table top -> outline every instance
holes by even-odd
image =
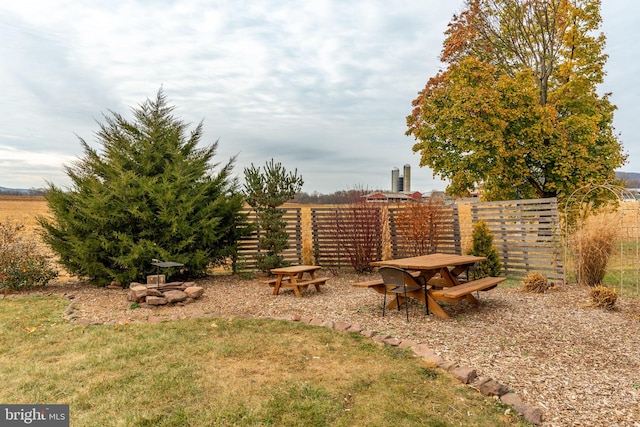
[[[471,264],[486,260],[486,257],[482,257],[469,255],[444,254],[436,253],[435,254],[406,258],[372,262],[371,265],[376,267],[387,266],[392,266],[412,270],[430,270],[453,266]]]
[[[272,274],[294,274],[313,271],[318,270],[322,268],[321,266],[307,265],[296,265],[294,266],[284,267],[272,269],[270,270]]]

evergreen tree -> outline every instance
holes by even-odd
[[[477,264],[473,272],[473,279],[477,279],[490,276],[495,277],[500,275],[502,269],[502,265],[499,259],[499,255],[497,250],[493,244],[494,237],[484,221],[479,221],[473,225],[472,242],[472,247],[467,253],[467,255],[482,256],[488,259]]]
[[[245,218],[240,212],[244,203],[236,179],[230,178],[235,157],[215,172],[218,164],[210,163],[216,152],[218,143],[202,148],[197,147],[202,134],[202,122],[188,134],[187,125],[172,115],[173,107],[169,105],[161,89],[154,100],[148,100],[132,111],[134,119],[130,121],[114,112],[104,118],[97,133],[97,141],[102,147],[100,153],[80,138],[85,156],[65,168],[72,182],[71,189],[63,190],[50,183],[46,196],[53,218],[40,217],[45,242],[59,255],[62,265],[73,274],[89,277],[101,285],[115,279],[124,283],[141,279],[157,270],[152,264],[153,259],[170,260],[185,264],[184,272],[191,276],[204,275],[209,264],[222,261],[235,250],[237,240],[244,231]]]
[[[287,223],[283,219],[285,210],[278,207],[292,199],[300,190],[303,184],[302,177],[297,175],[297,169],[292,173],[288,173],[280,163],[275,163],[272,158],[265,166],[263,172],[260,167],[256,168],[253,164],[244,170],[245,178],[245,194],[247,202],[256,211],[258,218],[258,228],[260,235],[258,245],[259,249],[265,251],[256,256],[257,265],[260,270],[266,272],[273,268],[276,268],[287,265],[281,253],[289,247],[286,227]]]

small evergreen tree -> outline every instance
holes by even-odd
[[[67,191],[50,184],[46,196],[53,218],[40,217],[45,242],[60,256],[60,260],[69,272],[91,278],[99,284],[105,284],[115,279],[124,283],[141,279],[157,270],[151,263],[153,259],[170,260],[185,264],[185,273],[191,276],[204,275],[209,264],[222,261],[233,252],[238,238],[243,232],[242,195],[238,190],[237,180],[231,178],[234,157],[215,174],[211,162],[219,143],[203,148],[197,148],[202,132],[202,122],[188,134],[186,124],[172,115],[173,109],[160,89],[155,100],[148,100],[132,111],[134,120],[130,121],[116,113],[106,117],[97,134],[97,141],[103,147],[100,153],[79,138],[86,155],[65,169],[73,184]]]
[[[300,190],[303,184],[302,177],[297,175],[297,169],[292,173],[288,173],[280,163],[276,163],[272,160],[265,165],[264,171],[259,167],[252,165],[244,170],[245,180],[244,189],[247,203],[255,210],[258,217],[258,223],[259,237],[258,248],[266,252],[256,255],[257,266],[261,271],[266,272],[273,268],[277,268],[287,264],[282,255],[283,251],[289,247],[286,227],[287,223],[283,219],[285,210],[278,207],[292,199]]]
[[[494,237],[484,221],[480,221],[473,225],[472,241],[473,239],[472,247],[467,253],[467,255],[482,256],[488,259],[477,264],[473,272],[473,279],[477,279],[490,276],[494,277],[500,275],[502,268],[497,249],[493,245],[493,241]]]

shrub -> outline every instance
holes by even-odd
[[[601,285],[590,288],[589,294],[592,304],[596,307],[602,308],[610,310],[613,309],[617,300],[617,293],[614,289]]]
[[[442,199],[429,198],[425,203],[406,203],[397,215],[396,221],[399,237],[404,241],[406,249],[404,256],[417,256],[429,254],[437,252],[439,240],[441,234],[444,212]]]
[[[579,284],[595,287],[601,284],[606,272],[606,267],[615,247],[615,244],[618,237],[618,231],[617,227],[612,227],[610,223],[603,217],[593,217],[586,221],[582,229],[573,236],[571,240],[571,244],[575,255],[575,263],[576,277]]]
[[[16,224],[6,220],[0,224],[0,291],[27,289],[44,286],[57,277],[58,273],[52,266],[48,256],[41,251],[34,236],[26,234],[24,225]]]
[[[499,259],[499,255],[497,250],[493,245],[493,236],[488,227],[484,221],[479,221],[473,225],[472,242],[472,248],[466,253],[470,255],[486,257],[486,261],[478,263],[473,271],[473,279],[477,279],[490,276],[498,276],[502,269],[502,265]]]
[[[547,278],[543,274],[533,272],[526,275],[522,282],[522,288],[525,292],[542,293],[546,292],[551,286]]]
[[[373,268],[369,263],[381,259],[383,234],[382,229],[382,210],[380,206],[362,201],[356,201],[346,208],[336,210],[335,223],[335,239],[339,247],[344,251],[352,266],[357,273],[372,272]]]

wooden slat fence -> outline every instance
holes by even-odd
[[[472,222],[484,221],[494,235],[494,244],[498,251],[506,275],[523,276],[530,272],[539,272],[554,280],[561,280],[563,276],[562,259],[562,247],[558,214],[557,198],[553,198],[541,199],[475,203],[471,205]]]
[[[435,238],[429,242],[429,247],[418,252],[415,242],[412,242],[409,236],[412,234],[410,230],[402,230],[408,226],[399,221],[399,215],[402,211],[403,207],[393,207],[389,208],[389,220],[392,258],[398,258],[428,254],[434,252],[453,254],[461,254],[461,239],[459,218],[457,205],[450,203],[445,205],[441,205],[436,208],[437,212],[431,212],[434,213]]]
[[[313,249],[314,257],[317,264],[333,268],[352,267],[350,257],[354,255],[350,251],[353,246],[348,240],[353,238],[364,247],[373,251],[372,256],[373,260],[382,258],[383,225],[382,221],[383,207],[374,205],[364,208],[362,213],[357,213],[357,207],[315,207],[311,209]],[[361,229],[363,232],[346,233],[340,232],[346,227],[355,230]]]
[[[287,223],[286,230],[289,236],[289,248],[282,254],[285,260],[293,264],[302,264],[302,235],[301,212],[301,208],[288,208],[283,218]],[[261,230],[257,229],[249,236],[242,239],[238,242],[238,258],[236,262],[238,270],[252,270],[256,268],[255,254],[256,255],[262,252],[258,247],[258,240],[260,236]],[[242,212],[248,214],[247,222],[251,223],[255,223],[257,219],[256,213],[253,209],[245,208]]]
[[[499,202],[484,202],[471,204],[471,220],[473,224],[484,219],[494,236],[494,244],[498,250],[506,275],[521,276],[533,271],[539,272],[556,281],[563,278],[562,249],[556,198],[550,199],[522,200]],[[372,239],[368,237],[345,236],[338,231],[338,218],[342,218],[342,226],[348,226],[349,216],[344,213],[353,207],[310,207],[313,261],[319,265],[335,268],[352,267],[343,239],[347,238]],[[369,223],[368,228],[379,236],[372,255],[373,259],[383,259],[385,255],[393,258],[410,256],[410,243],[403,237],[398,222],[398,215],[402,207],[390,206],[380,206],[378,224],[374,229]],[[459,212],[456,204],[444,205],[445,212],[442,216],[437,245],[437,252],[460,254],[462,250]],[[293,264],[303,264],[303,242],[302,213],[300,208],[288,208],[284,218],[288,224],[287,229],[290,247],[284,254],[285,259]],[[254,255],[258,253],[258,230],[252,236],[239,240],[238,270],[256,269]],[[249,222],[255,222],[256,216],[253,210],[245,209]],[[364,246],[372,246],[370,241]]]

